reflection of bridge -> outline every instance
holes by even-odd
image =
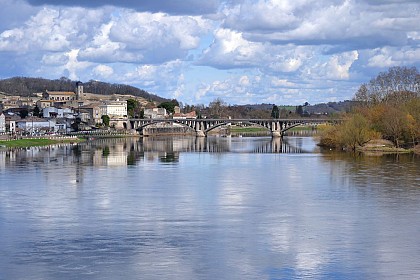
[[[158,152],[176,154],[183,152],[224,153],[255,153],[259,154],[264,153],[304,153],[311,152],[306,150],[300,145],[294,145],[277,137],[272,139],[265,137],[252,138],[214,137],[183,137],[179,138],[173,137],[153,138],[145,137],[139,139],[138,146],[139,151],[146,152]]]
[[[221,126],[233,124],[251,124],[263,127],[269,130],[274,138],[283,136],[284,132],[294,127],[304,124],[336,123],[340,120],[329,119],[303,118],[301,119],[129,119],[132,130],[133,128],[141,132],[145,127],[161,123],[167,123],[180,124],[189,127],[195,131],[197,136],[206,136],[208,132]]]

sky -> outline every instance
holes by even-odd
[[[0,0],[0,79],[18,76],[58,79],[64,77],[85,82],[92,80],[132,85],[166,98],[176,99],[184,104],[208,104],[218,98],[231,105],[270,103],[280,105],[298,105],[307,102],[313,104],[351,99],[361,84],[367,82],[392,66],[416,66],[420,71],[420,0],[173,0],[89,0]]]

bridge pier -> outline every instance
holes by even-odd
[[[196,130],[196,137],[206,137],[205,133],[201,130]]]
[[[279,138],[283,137],[283,133],[281,131],[277,130],[273,131],[271,131],[271,134],[273,138]]]

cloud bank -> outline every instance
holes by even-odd
[[[1,0],[3,9],[0,13],[4,19],[0,25],[0,60],[4,66],[0,71],[0,78],[15,76],[40,76],[48,78],[58,78],[63,76],[84,81],[95,79],[116,83],[128,83],[164,97],[178,99],[187,104],[208,103],[219,97],[231,104],[259,103],[298,104],[305,102],[315,103],[351,99],[359,85],[392,66],[420,66],[420,5],[419,1],[333,0],[322,1],[308,0],[290,0],[172,1],[168,0],[150,1],[101,1],[33,0],[23,1]]]

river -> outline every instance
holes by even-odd
[[[0,279],[420,279],[420,157],[412,155],[364,156],[320,151],[312,137],[287,137],[284,142],[272,138],[173,137],[167,138],[130,138],[95,140],[75,145],[58,145],[48,147],[0,151]]]

